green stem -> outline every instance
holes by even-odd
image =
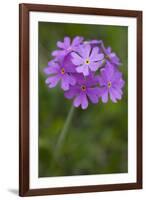
[[[68,114],[63,128],[58,139],[55,150],[55,157],[57,157],[63,144],[63,142],[67,134],[68,129],[74,113],[75,108],[74,107],[73,105],[71,108],[72,109],[70,109]]]

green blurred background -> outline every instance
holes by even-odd
[[[126,173],[128,170],[127,150],[128,140],[128,132],[127,128],[128,120],[128,111],[127,94],[128,84],[127,86],[128,66],[127,60],[128,54],[128,27],[124,26],[92,25],[57,23],[39,22],[39,177],[59,176],[96,174],[119,173]],[[82,36],[87,40],[96,39],[100,39],[104,41],[105,46],[111,46],[113,50],[120,57],[122,64],[120,69],[123,73],[124,79],[126,82],[124,89],[123,99],[117,103],[113,103],[110,101],[106,104],[101,103],[101,100],[97,105],[89,104],[88,109],[84,110],[80,108],[76,108],[65,138],[59,151],[59,155],[54,160],[54,156],[57,142],[72,104],[72,101],[65,99],[63,92],[58,86],[52,89],[48,89],[45,83],[46,76],[43,73],[43,69],[51,58],[51,52],[56,49],[56,42],[59,40],[63,40],[64,36],[73,37],[77,35]]]

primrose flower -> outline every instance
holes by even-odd
[[[88,106],[88,102],[89,100],[94,104],[98,103],[99,93],[99,88],[95,85],[97,85],[97,81],[96,77],[92,74],[91,74],[85,78],[83,75],[79,75],[77,76],[77,80],[76,85],[72,86],[71,86],[69,90],[65,92],[65,97],[68,99],[70,99],[74,98],[73,104],[75,107],[79,107],[81,104],[82,109],[86,109]]]
[[[61,49],[60,50],[56,50],[52,52],[52,56],[59,57],[63,57],[67,55],[69,53],[76,50],[79,44],[80,45],[82,43],[83,39],[83,37],[77,36],[72,40],[72,43],[70,37],[64,37],[64,41],[63,42],[59,41],[57,43],[57,47]]]
[[[77,72],[79,73],[83,73],[84,76],[88,76],[90,71],[90,70],[95,72],[101,65],[103,61],[104,55],[101,53],[99,53],[99,49],[98,47],[94,47],[92,50],[91,47],[88,43],[87,45],[81,45],[78,51],[79,52],[72,52],[71,55],[73,57],[72,60],[73,64],[77,66],[76,69]]]
[[[70,62],[69,64],[69,58],[67,57],[62,61],[58,62],[58,63],[53,60],[49,62],[48,61],[48,65],[44,70],[45,74],[47,75],[51,75],[46,79],[46,83],[50,89],[51,88],[55,87],[61,80],[61,88],[65,91],[69,89],[70,85],[75,85],[76,81],[76,80],[72,73],[76,70],[73,69],[75,68],[73,64]]]
[[[100,87],[100,92],[102,100],[103,103],[107,103],[108,99],[108,96],[110,96],[110,99],[115,103],[122,98],[122,93],[123,95],[122,89],[124,85],[125,82],[124,81],[122,78],[122,73],[117,70],[115,70],[114,66],[113,66],[108,62],[105,67],[105,68],[101,70],[101,74],[98,78],[99,83]]]
[[[103,46],[106,60],[110,61],[111,63],[117,66],[121,65],[119,57],[118,57],[114,51],[113,53],[111,47],[104,48]]]

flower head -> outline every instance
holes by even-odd
[[[101,94],[102,102],[105,103],[108,101],[108,96],[110,96],[110,99],[114,102],[116,102],[122,98],[122,93],[123,95],[122,89],[124,85],[125,82],[124,81],[122,78],[122,73],[117,70],[115,70],[114,66],[113,66],[108,62],[105,67],[105,68],[101,70],[101,74],[98,78],[99,84],[101,89],[100,90]]]
[[[52,52],[52,55],[56,57],[63,57],[67,55],[69,53],[76,50],[78,46],[82,43],[83,39],[83,37],[77,36],[72,40],[72,43],[70,37],[64,37],[64,41],[63,42],[59,41],[57,43],[57,47],[61,49],[57,50],[56,50]]]
[[[46,83],[50,89],[54,87],[61,81],[61,88],[64,90],[68,90],[70,86],[71,85],[75,85],[76,81],[75,77],[70,73],[74,73],[75,71],[75,66],[70,61],[70,57],[68,56],[63,60],[58,61],[60,62],[56,62],[53,60],[49,62],[48,61],[48,65],[44,70],[45,74],[49,75],[50,76],[46,79]]]
[[[71,41],[70,37],[65,37],[63,42],[59,41],[58,40],[57,45],[58,49],[52,52],[52,54],[54,57],[48,64],[48,65],[44,70],[45,74],[49,77],[45,80],[49,88],[53,88],[59,83],[61,84],[61,88],[64,92],[65,97],[68,99],[73,99],[73,104],[76,108],[81,106],[82,109],[87,109],[89,102],[96,104],[98,103],[100,96],[103,103],[107,102],[109,98],[114,102],[116,102],[122,98],[123,91],[122,90],[125,82],[122,77],[122,74],[119,70],[120,60],[116,54],[117,53],[112,52],[111,47],[105,48],[102,40],[94,40],[84,41],[82,37],[77,36]]]
[[[65,97],[69,99],[75,98],[74,99],[73,104],[75,107],[79,107],[81,104],[82,109],[86,109],[88,106],[88,101],[90,100],[93,104],[98,103],[99,93],[99,88],[95,85],[97,85],[97,81],[96,77],[92,74],[91,74],[85,78],[84,76],[80,74],[81,75],[77,75],[77,80],[76,85],[72,86],[71,86],[69,90],[65,92]]]
[[[84,76],[88,76],[90,72],[90,70],[95,72],[101,65],[103,61],[104,55],[101,53],[99,53],[99,49],[98,47],[94,47],[93,50],[89,44],[85,45],[81,45],[77,53],[76,52],[72,52],[71,54],[73,58],[72,60],[73,64],[77,66],[76,69],[77,72],[79,73],[83,73]]]

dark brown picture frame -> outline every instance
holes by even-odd
[[[97,8],[73,7],[63,6],[47,5],[31,4],[20,4],[19,7],[19,54],[20,76],[20,80],[19,84],[20,92],[19,90],[20,98],[20,122],[19,128],[20,132],[19,141],[19,195],[22,196],[45,195],[49,195],[71,193],[84,193],[89,192],[108,191],[117,190],[142,189],[142,11],[122,10],[107,9]],[[32,11],[62,13],[85,14],[89,15],[116,16],[129,17],[133,17],[137,19],[137,180],[135,183],[99,185],[87,186],[64,187],[56,188],[30,189],[29,180],[29,117],[29,56],[29,13]]]

